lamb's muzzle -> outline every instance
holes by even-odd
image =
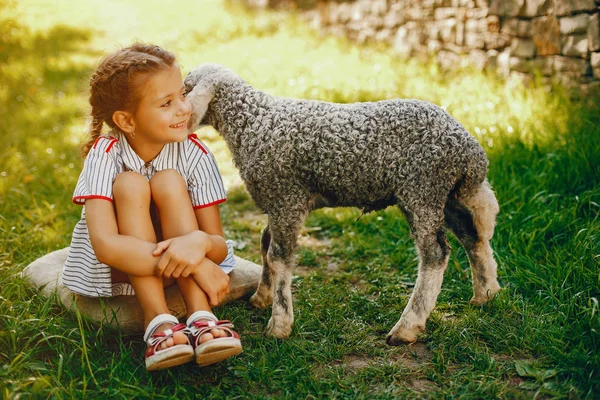
[[[264,270],[258,288],[250,302],[257,307],[272,305],[272,314],[266,333],[278,337],[288,337],[293,323],[291,276],[296,239],[308,213],[318,207],[355,206],[369,212],[395,204],[404,212],[419,255],[419,273],[413,293],[400,319],[387,336],[387,343],[413,342],[422,331],[439,294],[450,251],[445,232],[450,229],[468,252],[473,278],[473,304],[480,304],[492,298],[500,289],[497,279],[496,264],[489,242],[493,234],[498,203],[486,179],[488,160],[479,143],[453,118],[441,108],[423,101],[399,99],[368,103],[338,104],[311,100],[299,100],[274,97],[253,88],[228,68],[214,64],[206,64],[195,69],[184,79],[194,111],[191,128],[195,129],[199,123],[209,123],[220,132],[227,144],[246,187],[255,202],[268,216],[268,223],[263,232],[261,243]]]

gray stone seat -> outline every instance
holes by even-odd
[[[64,248],[48,254],[34,261],[25,268],[22,273],[23,277],[47,297],[56,292],[57,300],[62,307],[74,311],[76,307],[83,316],[100,324],[115,327],[119,326],[122,331],[130,333],[144,332],[143,314],[139,304],[134,296],[119,296],[108,298],[94,298],[77,295],[62,284],[62,268],[67,256],[68,248]],[[220,305],[251,294],[257,287],[262,267],[254,263],[236,256],[236,269],[230,273],[230,292]],[[167,303],[171,313],[179,318],[185,318],[185,305],[176,284],[165,289]]]

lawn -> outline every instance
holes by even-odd
[[[596,100],[573,102],[557,86],[550,92],[539,83],[528,87],[465,68],[448,74],[429,64],[399,60],[385,46],[358,46],[313,32],[291,15],[272,13],[251,14],[223,1],[146,0],[73,2],[44,0],[0,1],[0,188],[0,398],[209,398],[596,398],[600,397],[600,114]],[[415,284],[417,259],[405,220],[395,208],[363,215],[357,209],[327,209],[312,213],[300,239],[293,284],[296,322],[288,341],[263,336],[270,311],[255,310],[244,299],[218,309],[218,314],[233,320],[242,336],[245,353],[217,366],[201,369],[192,364],[151,375],[144,370],[142,338],[83,321],[26,285],[17,273],[36,258],[67,245],[81,209],[70,200],[82,163],[79,149],[87,134],[87,81],[101,55],[136,40],[153,42],[176,52],[185,73],[205,60],[226,64],[255,86],[275,95],[343,102],[368,101],[397,97],[425,99],[445,107],[482,143],[490,159],[489,177],[502,207],[493,241],[503,290],[495,301],[480,307],[470,306],[471,288],[467,257],[456,241],[438,303],[419,342],[409,346],[386,347],[385,335],[398,319]],[[237,254],[260,264],[259,236],[266,219],[247,196],[225,145],[214,130],[197,132],[216,154],[230,199],[221,208],[227,235],[237,241]]]

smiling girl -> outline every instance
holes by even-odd
[[[202,366],[221,361],[242,351],[240,340],[230,321],[219,321],[211,311],[229,291],[229,273],[235,265],[231,243],[225,241],[218,205],[225,200],[225,191],[215,160],[204,144],[187,127],[192,108],[185,95],[180,67],[171,53],[157,46],[138,43],[111,54],[102,61],[90,81],[91,137],[84,146],[85,162],[72,198],[74,202],[83,206],[82,215],[74,230],[70,249],[63,271],[63,283],[73,291],[84,296],[103,297],[135,294],[143,310],[146,328],[144,338],[148,345],[145,356],[147,370],[157,370],[179,365],[194,359]],[[164,294],[164,286],[178,284],[186,305],[187,319],[184,325],[169,313]],[[101,134],[105,123],[110,129],[109,133]]]

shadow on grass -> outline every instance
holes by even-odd
[[[64,194],[71,192],[76,177],[72,170],[80,167],[78,145],[85,123],[85,117],[82,111],[87,100],[81,94],[92,68],[86,57],[97,56],[88,46],[94,31],[76,29],[68,26],[55,26],[47,31],[35,32],[13,20],[5,18],[0,22],[0,36],[2,40],[0,51],[0,134],[4,142],[0,151],[0,237],[6,250],[0,256],[0,265],[10,265],[23,254],[29,255],[24,259],[31,259],[31,254],[65,245],[69,228],[74,222],[67,217],[63,207],[54,206],[69,198]],[[5,11],[8,4],[2,3],[0,12]]]

